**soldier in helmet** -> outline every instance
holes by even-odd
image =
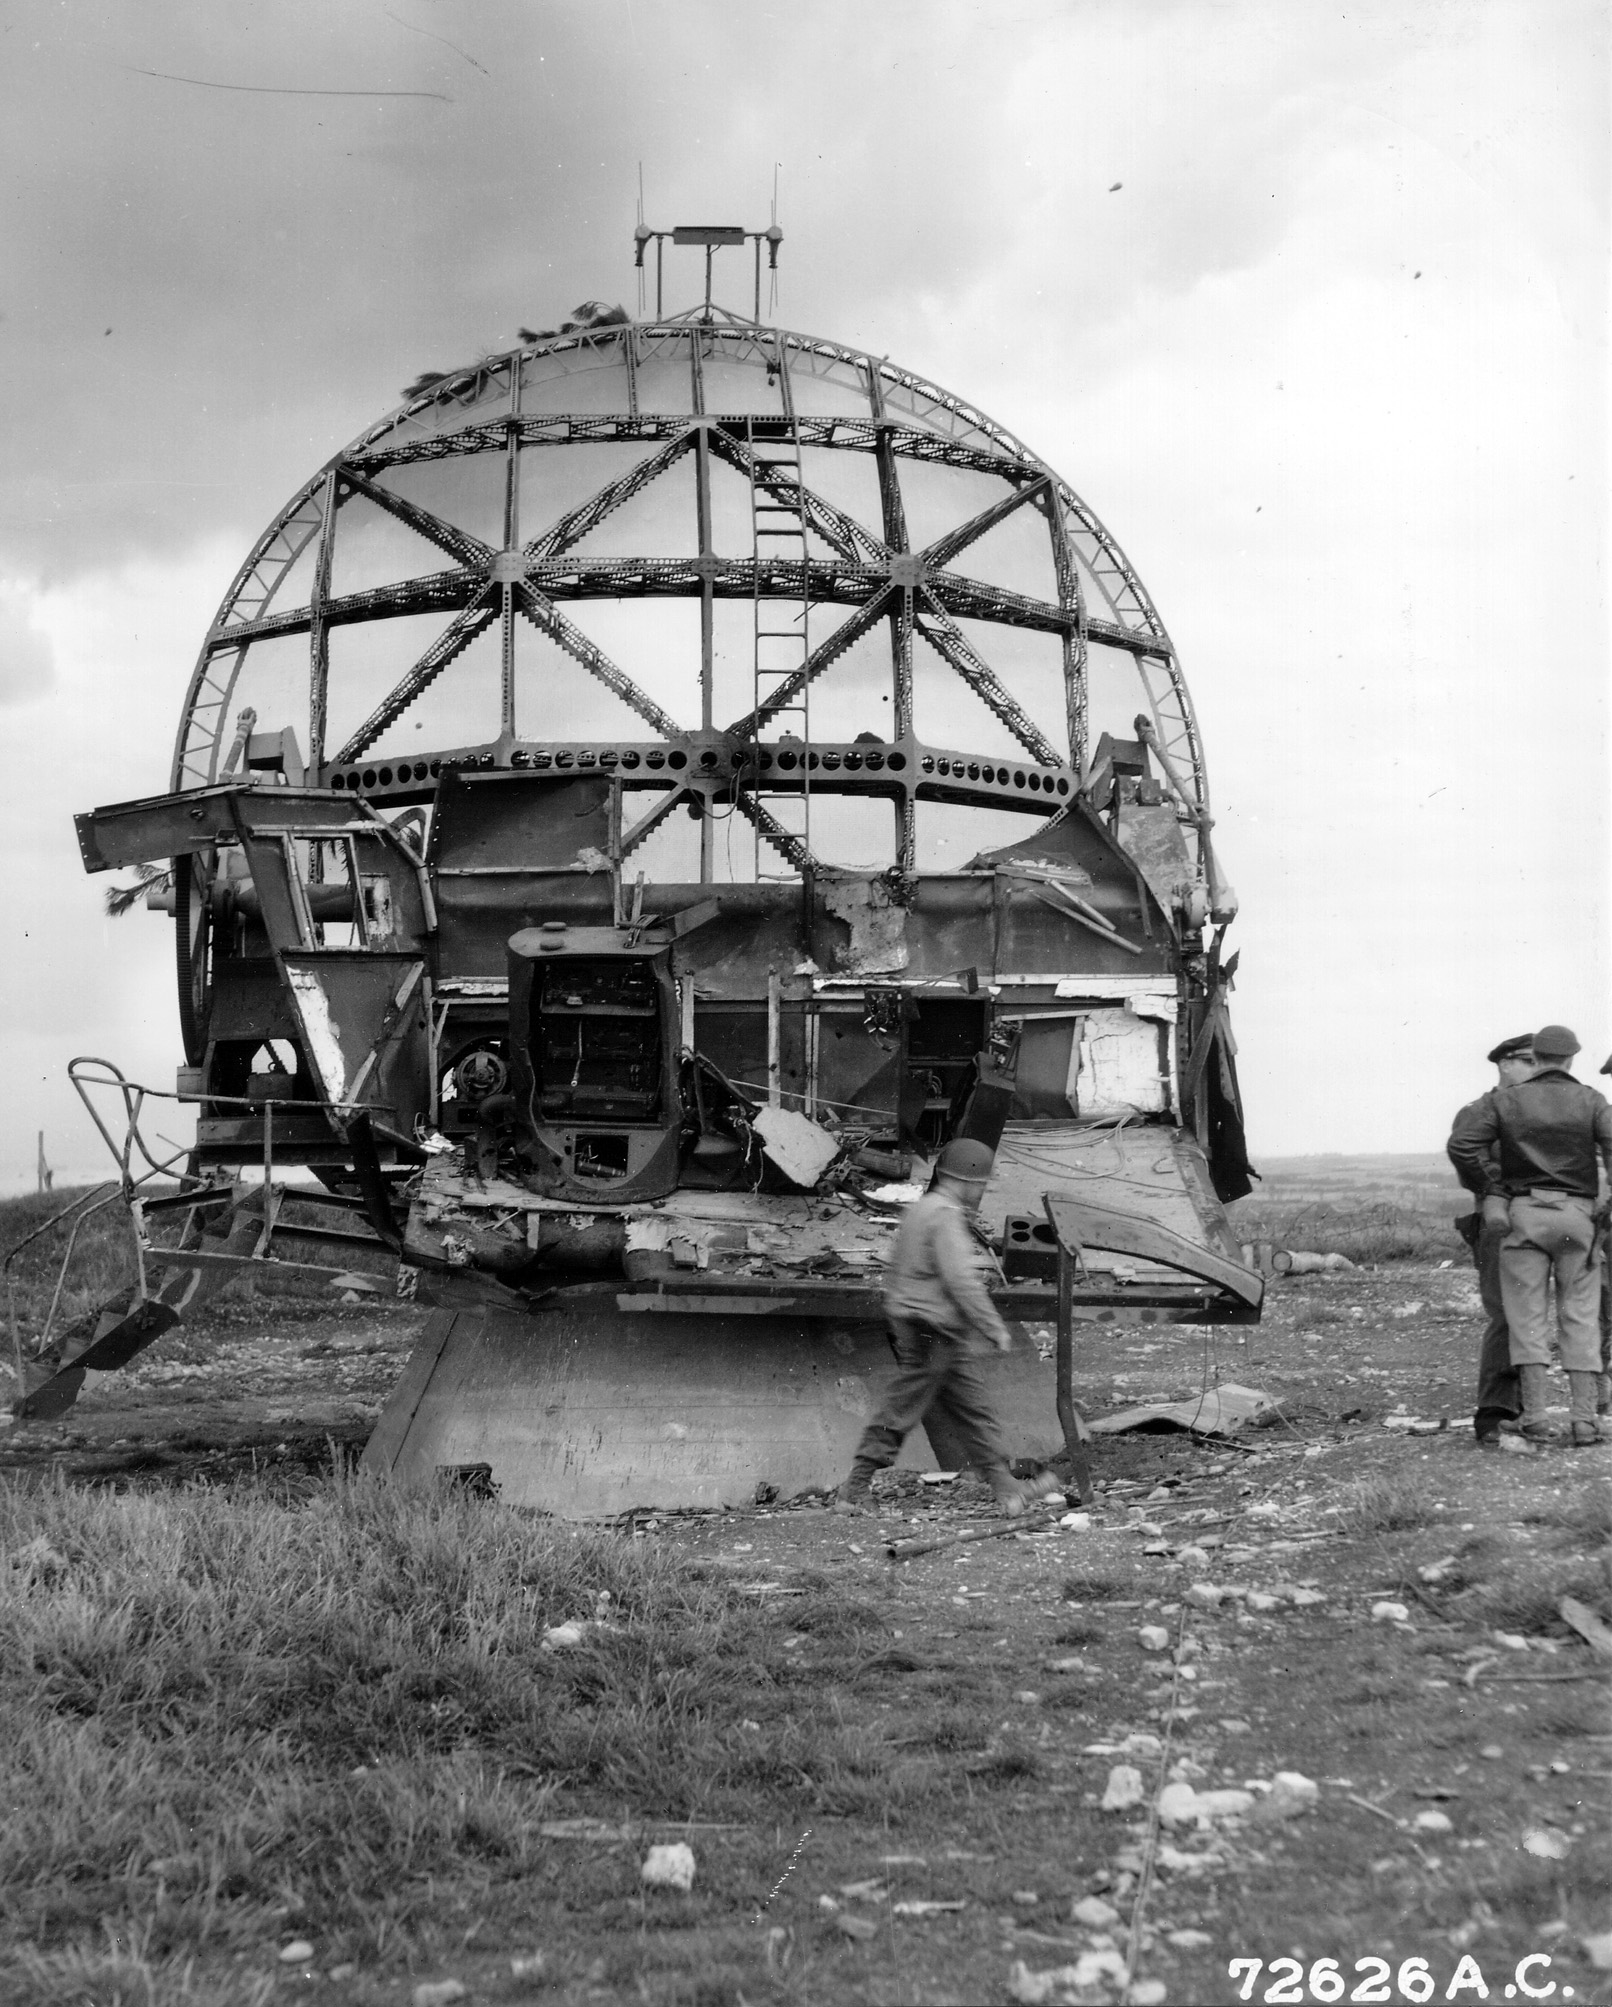
[[[1024,1487],[1012,1477],[979,1362],[979,1351],[986,1342],[1009,1351],[1012,1338],[987,1292],[981,1271],[981,1251],[968,1222],[981,1203],[995,1157],[991,1149],[976,1140],[954,1140],[941,1152],[932,1186],[905,1214],[885,1276],[884,1305],[899,1370],[858,1445],[849,1476],[840,1489],[836,1511],[871,1510],[871,1476],[894,1462],[905,1438],[933,1406],[952,1424],[1006,1516],[1022,1514],[1027,1499],[1044,1494],[1051,1484]]]
[[[1455,1154],[1467,1125],[1479,1117],[1482,1101],[1467,1104],[1455,1117],[1449,1147],[1459,1175],[1474,1194],[1478,1208],[1455,1222],[1472,1251],[1486,1323],[1480,1351],[1473,1432],[1479,1449],[1498,1451],[1502,1424],[1514,1421],[1520,1411],[1517,1373],[1511,1362],[1509,1329],[1501,1296],[1499,1252],[1507,1227],[1485,1224],[1481,1208],[1486,1186],[1470,1182]],[[1531,1032],[1503,1040],[1486,1055],[1497,1070],[1499,1088],[1509,1087],[1531,1076],[1534,1069]]]
[[[1554,1283],[1555,1319],[1570,1390],[1570,1440],[1579,1447],[1599,1441],[1596,1414],[1601,1368],[1601,1260],[1595,1240],[1599,1169],[1612,1176],[1612,1107],[1599,1092],[1573,1079],[1568,1068],[1580,1042],[1566,1026],[1546,1025],[1533,1036],[1534,1069],[1528,1079],[1485,1096],[1448,1150],[1464,1183],[1481,1192],[1485,1225],[1507,1227],[1499,1256],[1502,1299],[1511,1335],[1511,1359],[1519,1374],[1525,1438],[1548,1442],[1553,1433],[1546,1419],[1550,1354],[1550,1289]]]

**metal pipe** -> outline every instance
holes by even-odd
[[[769,970],[767,996],[767,1087],[769,1105],[781,1107],[781,980],[776,970]]]

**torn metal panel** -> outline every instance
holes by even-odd
[[[1127,1209],[1110,1199],[1100,1200],[1090,1193],[1074,1196],[1048,1191],[1043,1198],[1043,1209],[1061,1243],[1089,1267],[1088,1248],[1116,1251],[1214,1282],[1254,1309],[1260,1305],[1264,1292],[1264,1279],[1241,1263],[1204,1248],[1197,1237],[1177,1233],[1134,1206]]]
[[[1274,1415],[1276,1405],[1272,1397],[1261,1391],[1226,1383],[1183,1401],[1144,1403],[1089,1421],[1088,1426],[1093,1435],[1115,1434],[1135,1430],[1177,1429],[1203,1435],[1231,1435],[1263,1416]]]
[[[836,878],[822,885],[824,911],[845,924],[849,931],[849,942],[834,950],[834,966],[844,973],[863,975],[892,974],[908,968],[910,957],[906,939],[908,909],[883,878]]]
[[[760,1109],[754,1117],[753,1125],[765,1153],[793,1183],[810,1190],[839,1154],[839,1144],[815,1122],[803,1115],[779,1106]]]
[[[427,1083],[424,1065],[427,1037],[423,986],[424,962],[410,955],[356,950],[326,950],[282,956],[285,980],[298,1023],[299,1040],[323,1100],[344,1104],[361,1103],[380,1112],[388,1128],[408,1136],[426,1104]]]

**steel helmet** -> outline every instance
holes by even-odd
[[[983,1183],[989,1179],[994,1161],[994,1152],[982,1142],[957,1138],[947,1144],[939,1157],[936,1168],[938,1174],[964,1181]]]

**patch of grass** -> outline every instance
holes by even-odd
[[[1439,1516],[1426,1484],[1413,1476],[1377,1476],[1360,1480],[1340,1493],[1339,1526],[1356,1537],[1410,1530],[1435,1522]]]
[[[1591,1607],[1604,1621],[1612,1620],[1612,1592],[1604,1572],[1593,1560],[1575,1555],[1534,1555],[1514,1557],[1512,1565],[1465,1591],[1454,1601],[1454,1609],[1467,1621],[1515,1633],[1564,1637],[1575,1635],[1559,1613],[1558,1602],[1568,1595]]]
[[[1565,1501],[1551,1500],[1543,1501],[1525,1510],[1522,1516],[1524,1523],[1558,1529],[1568,1538],[1580,1541],[1587,1546],[1603,1546],[1612,1542],[1612,1491],[1598,1481]]]
[[[1107,1634],[1107,1628],[1093,1620],[1080,1618],[1068,1621],[1054,1634],[1053,1643],[1062,1646],[1080,1646],[1100,1642]]]
[[[188,2000],[166,1975],[182,1950],[212,1961],[264,1940],[288,1911],[328,1958],[372,1959],[437,1927],[441,1884],[456,1887],[483,1913],[540,1869],[542,1820],[581,1804],[608,1817],[742,1819],[801,1810],[881,1816],[952,1788],[936,1770],[897,1761],[885,1739],[842,1718],[832,1682],[782,1649],[802,1610],[766,1611],[724,1584],[689,1581],[671,1553],[549,1524],[449,1491],[419,1499],[337,1475],[288,1504],[245,1489],[123,1495],[48,1486],[0,1491],[0,1791],[0,1998],[27,1998],[27,1956],[49,1960],[57,1998]],[[884,1623],[874,1605],[821,1598],[805,1606],[814,1636],[839,1648]],[[544,1651],[545,1627],[569,1618],[605,1619],[570,1651]],[[72,1994],[68,1969],[101,1974]],[[766,1734],[740,1730],[742,1716],[767,1721]]]
[[[93,1200],[98,1188],[90,1186],[0,1200],[0,1259],[21,1247],[8,1272],[18,1331],[25,1354],[30,1353],[44,1328],[73,1225],[85,1201]],[[73,1326],[118,1292],[132,1287],[137,1277],[128,1213],[114,1195],[112,1202],[89,1213],[77,1237],[52,1330],[53,1335]],[[67,1215],[59,1224],[30,1238],[57,1214]]]
[[[1088,1565],[1065,1577],[1061,1587],[1063,1600],[1073,1602],[1098,1602],[1129,1598],[1135,1593],[1135,1577],[1132,1571]]]

